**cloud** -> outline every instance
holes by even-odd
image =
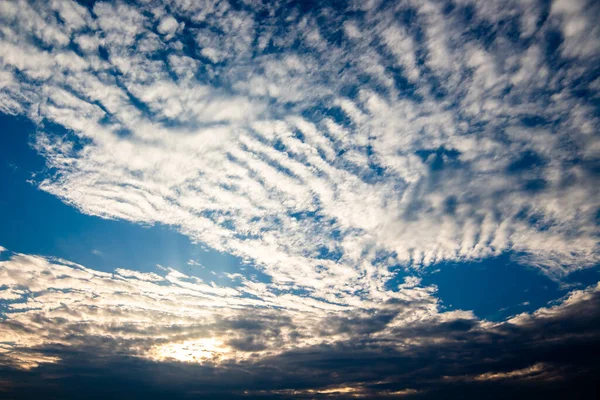
[[[304,296],[258,292],[250,281],[228,289],[167,268],[158,273],[119,270],[110,274],[61,260],[10,253],[10,259],[0,262],[1,291],[6,310],[0,328],[3,339],[0,366],[7,383],[2,389],[17,398],[48,386],[53,381],[47,376],[61,376],[60,384],[52,389],[66,399],[78,396],[69,392],[76,376],[84,377],[82,385],[97,387],[94,376],[118,383],[125,379],[143,393],[158,384],[161,390],[174,396],[193,395],[197,397],[226,396],[319,398],[361,395],[370,399],[401,395],[437,398],[441,393],[471,395],[493,389],[500,397],[511,391],[520,398],[529,393],[583,393],[597,370],[594,352],[599,340],[600,284],[572,292],[563,299],[530,314],[525,313],[497,323],[480,320],[465,311],[441,312],[435,297],[435,288],[419,286],[417,280],[407,278],[410,287],[400,289],[396,298],[377,303],[357,299],[352,309],[334,308]],[[115,380],[117,371],[126,371],[127,376]],[[28,370],[26,381],[19,370]]]
[[[11,253],[1,246],[0,283],[2,390],[15,398],[40,397],[51,380],[70,383],[54,388],[62,398],[77,398],[80,388],[105,378],[117,386],[126,379],[137,382],[139,393],[160,397],[385,397],[446,398],[543,394],[565,398],[587,390],[597,371],[593,349],[598,348],[598,286],[573,291],[555,304],[496,323],[479,320],[469,310],[442,311],[434,286],[423,286],[418,270],[448,261],[476,260],[507,253],[557,279],[600,262],[598,172],[600,157],[597,66],[600,59],[597,3],[589,1],[451,1],[351,2],[336,9],[325,4],[304,7],[286,2],[103,1],[86,7],[72,1],[0,1],[0,112],[27,116],[37,124],[34,147],[48,165],[35,184],[86,214],[136,223],[168,225],[200,243],[234,255],[260,269],[266,279],[230,274],[231,286],[221,286],[167,267],[145,272],[121,269],[108,274],[63,260]],[[403,282],[391,288],[397,265],[411,271]]]
[[[399,324],[401,319],[397,313],[402,312],[404,321],[437,318],[439,313],[433,287],[419,287],[417,281],[405,288],[388,294],[390,301],[380,304],[362,300],[357,296],[351,301],[353,308],[288,292],[276,291],[263,283],[240,277],[240,282],[232,287],[219,286],[165,267],[157,273],[118,269],[111,273],[97,271],[63,260],[10,253],[10,258],[0,263],[0,299],[5,301],[6,315],[0,330],[11,359],[18,360],[28,355],[37,348],[49,346],[84,346],[94,340],[107,340],[106,347],[94,350],[110,352],[117,346],[124,353],[148,359],[162,360],[197,361],[241,360],[251,358],[262,358],[291,349],[311,346],[317,343],[340,340],[356,333],[378,330],[393,319]],[[331,324],[329,329],[323,324],[328,318]],[[380,309],[378,317],[372,315]]]
[[[165,16],[160,22],[157,29],[160,33],[165,35],[167,38],[171,38],[175,34],[177,30],[180,26],[176,19],[171,16]]]
[[[530,367],[512,371],[508,372],[490,373],[481,374],[473,378],[476,380],[484,381],[506,379],[522,378],[526,377],[528,378],[534,376],[540,372],[544,371],[544,364],[536,364]]]
[[[4,296],[4,314],[0,329],[3,340],[0,357],[4,393],[15,398],[35,397],[37,391],[50,390],[62,398],[78,398],[78,387],[94,388],[98,396],[106,396],[109,386],[138,397],[156,390],[154,396],[192,397],[307,398],[359,396],[370,398],[394,397],[437,398],[443,393],[450,398],[478,397],[483,393],[495,393],[499,399],[509,393],[518,398],[543,393],[557,399],[569,392],[574,397],[589,390],[597,370],[595,349],[599,339],[600,284],[572,292],[563,299],[534,312],[521,314],[506,321],[493,323],[475,318],[469,311],[440,312],[433,288],[420,286],[416,279],[407,279],[411,287],[400,289],[395,299],[377,303],[359,300],[353,309],[333,308],[303,296],[258,292],[250,281],[232,288],[221,287],[167,268],[160,273],[145,273],[123,270],[105,273],[62,260],[10,253],[10,259],[0,262],[1,294],[15,293],[19,296]]]
[[[536,25],[541,4],[458,1],[450,11],[436,2],[380,4],[347,21],[342,11],[322,7],[301,14],[297,8],[254,3],[240,9],[225,2],[209,7],[175,1],[168,9],[155,3],[137,7],[121,2],[99,2],[89,9],[70,2],[2,4],[0,14],[5,27],[0,38],[3,84],[1,110],[27,114],[40,124],[35,146],[51,167],[38,186],[88,214],[147,224],[168,224],[197,241],[253,262],[280,287],[307,289],[313,297],[347,304],[357,291],[372,299],[386,297],[381,288],[392,275],[387,268],[398,264],[419,268],[446,261],[479,259],[511,251],[555,278],[598,263],[596,164],[598,119],[593,105],[574,91],[595,91],[591,78],[600,53],[590,44],[577,53],[569,40],[580,40],[578,27],[593,25],[595,5],[552,3],[549,16]],[[558,28],[563,38],[559,53],[544,51]],[[502,23],[512,20],[521,42]],[[593,28],[586,43],[599,42]],[[556,62],[577,56],[578,63]],[[66,129],[61,135],[53,130],[56,124]],[[346,27],[336,34],[334,26]]]

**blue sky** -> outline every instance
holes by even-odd
[[[75,1],[0,1],[0,369],[12,398],[28,398],[51,389],[57,398],[77,398],[80,391],[113,382],[123,396],[259,398],[369,397],[451,398],[509,391],[521,397],[587,392],[594,372],[590,358],[598,347],[600,171],[600,31],[596,23],[600,7],[593,1],[436,1],[303,2]],[[88,380],[73,372],[89,370],[100,378]],[[178,384],[152,378],[179,374]],[[213,381],[193,378],[199,373],[221,377]],[[44,377],[63,375],[57,386]],[[442,358],[439,367],[422,367]],[[520,355],[524,342],[532,349]]]

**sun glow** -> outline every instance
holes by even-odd
[[[188,340],[180,342],[167,343],[156,346],[151,349],[148,355],[151,359],[159,361],[173,360],[190,363],[219,362],[227,358],[227,355],[232,353],[231,349],[225,345],[221,340],[214,338],[202,338],[200,339]]]

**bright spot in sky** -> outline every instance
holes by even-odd
[[[148,354],[149,358],[153,359],[157,361],[174,360],[182,362],[196,363],[211,362],[218,362],[225,358],[228,353],[231,353],[231,349],[224,345],[221,340],[214,338],[200,338],[202,339],[188,340],[158,345],[153,347]]]

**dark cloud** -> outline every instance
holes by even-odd
[[[147,361],[118,351],[123,348],[115,339],[86,337],[78,347],[50,346],[31,349],[34,353],[62,359],[54,364],[44,364],[28,371],[2,367],[2,397],[15,399],[36,398],[127,398],[131,399],[176,398],[341,398],[359,395],[368,398],[385,398],[400,395],[415,399],[456,398],[594,398],[597,388],[594,382],[599,369],[597,362],[600,352],[600,290],[589,288],[584,291],[576,291],[559,304],[494,325],[474,320],[459,319],[390,328],[390,316],[324,320],[329,334],[350,334],[349,339],[287,351],[275,356],[203,365],[188,363]],[[230,318],[223,324],[239,333],[239,338],[230,343],[244,352],[263,348],[260,344],[284,328],[294,329],[291,319],[248,316],[235,320]],[[410,339],[412,344],[402,345],[402,339]]]

